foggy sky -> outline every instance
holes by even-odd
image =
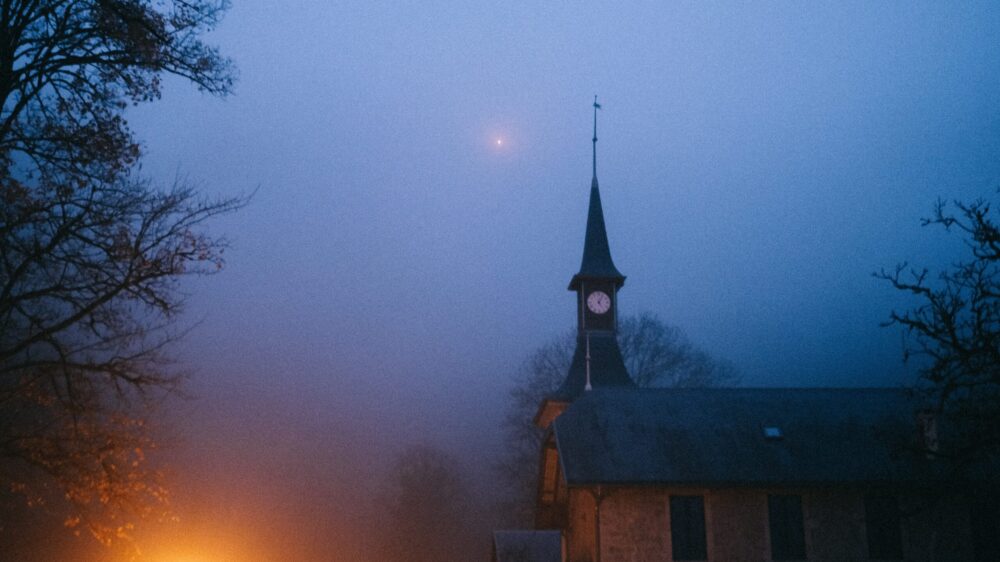
[[[203,465],[206,475],[246,468],[230,485],[249,487],[293,479],[301,497],[315,497],[313,483],[330,483],[332,507],[376,485],[369,478],[402,443],[428,441],[468,452],[467,462],[485,471],[500,445],[498,426],[510,377],[530,350],[572,327],[575,308],[566,284],[580,265],[590,176],[591,96],[600,97],[598,167],[612,256],[628,279],[619,297],[622,314],[649,311],[682,328],[700,347],[737,365],[747,386],[880,386],[910,383],[915,374],[902,364],[899,330],[879,327],[891,311],[910,302],[870,275],[904,260],[923,265],[946,264],[958,241],[918,225],[938,198],[966,200],[993,193],[1000,183],[1000,9],[996,3],[681,4],[654,2],[540,6],[533,2],[465,3],[279,2],[236,2],[211,40],[236,61],[240,74],[234,95],[221,101],[169,80],[162,101],[132,109],[129,120],[146,147],[144,172],[166,183],[180,176],[209,194],[257,193],[248,209],[212,224],[233,242],[222,274],[190,282],[187,321],[200,324],[178,349],[197,399],[182,404],[178,432],[188,437],[178,455]]]

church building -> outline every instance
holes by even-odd
[[[926,451],[940,439],[936,425],[903,388],[637,388],[628,372],[617,341],[618,295],[626,280],[612,260],[596,171],[596,100],[593,173],[581,266],[567,287],[576,294],[577,342],[571,365],[559,390],[543,400],[533,421],[547,432],[540,454],[534,530],[495,531],[492,557],[495,562],[645,562],[692,561],[759,562],[775,560],[828,561],[997,561],[997,507],[964,484],[957,484]]]

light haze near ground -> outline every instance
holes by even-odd
[[[176,454],[202,470],[191,490],[214,490],[218,506],[240,498],[240,515],[298,529],[300,554],[328,550],[324,523],[364,503],[392,452],[411,442],[429,441],[465,454],[465,461],[482,476],[501,444],[498,427],[509,379],[529,351],[572,327],[575,301],[565,287],[580,263],[590,175],[591,96],[600,95],[598,168],[613,259],[628,279],[619,297],[622,313],[650,311],[681,328],[705,350],[735,363],[749,386],[877,386],[910,383],[914,371],[902,365],[900,332],[879,327],[891,310],[909,303],[870,273],[905,260],[928,265],[946,263],[959,242],[918,225],[937,200],[992,195],[1000,181],[1000,12],[997,3],[642,3],[237,2],[211,38],[241,69],[235,95],[221,101],[169,81],[162,101],[132,110],[130,121],[147,148],[144,172],[167,181],[181,175],[213,195],[258,191],[250,208],[213,226],[233,240],[223,274],[189,284],[188,321],[201,323],[179,349],[198,399],[179,406],[184,444]]]

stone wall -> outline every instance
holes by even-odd
[[[657,562],[670,560],[669,533],[663,531],[669,528],[668,512],[666,498],[663,492],[650,493],[636,489],[620,489],[609,493],[601,499],[601,542],[602,560],[611,560]]]
[[[756,490],[740,489],[724,489],[705,492],[706,530],[710,559],[737,562],[758,562],[769,559],[769,545],[767,519],[767,496]],[[684,493],[698,493],[694,490],[683,490]]]
[[[568,500],[568,511],[566,535],[566,560],[573,562],[595,562],[595,518],[596,514],[594,498],[590,490],[576,488],[569,491]]]
[[[669,495],[699,495],[705,498],[706,535],[709,560],[724,562],[767,562],[771,561],[768,519],[768,494],[797,494],[802,496],[805,538],[809,562],[868,562],[863,493],[859,490],[838,488],[810,489],[760,489],[742,488],[708,489],[692,488],[593,488],[570,489],[566,540],[568,562],[671,562]],[[898,496],[904,515],[901,523],[904,555],[907,562],[940,562],[973,560],[967,505],[961,500],[929,502],[916,493]],[[600,557],[596,557],[598,520],[600,524]]]

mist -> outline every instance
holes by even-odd
[[[387,488],[395,458],[413,445],[436,447],[454,457],[468,483],[467,509],[479,560],[487,556],[490,530],[501,523],[494,506],[505,496],[493,468],[504,449],[501,426],[508,390],[530,352],[573,327],[575,302],[565,286],[580,264],[590,182],[592,95],[601,101],[597,163],[612,254],[627,281],[619,297],[623,313],[652,312],[681,329],[700,347],[738,368],[745,386],[896,386],[915,381],[913,366],[902,363],[901,333],[879,325],[909,301],[871,274],[899,263],[946,264],[958,241],[919,226],[936,201],[990,196],[1000,184],[1000,8],[994,3],[705,5],[656,3],[544,6],[528,3],[411,2],[393,6],[361,2],[236,2],[209,40],[234,59],[241,73],[233,96],[220,100],[168,80],[161,100],[129,109],[130,124],[145,144],[144,174],[166,183],[180,177],[210,196],[254,193],[250,206],[210,226],[231,241],[222,273],[185,282],[187,336],[174,348],[178,368],[190,374],[183,397],[169,397],[159,418],[177,520],[151,526],[144,538],[151,560],[379,560],[378,530],[388,522]]]

